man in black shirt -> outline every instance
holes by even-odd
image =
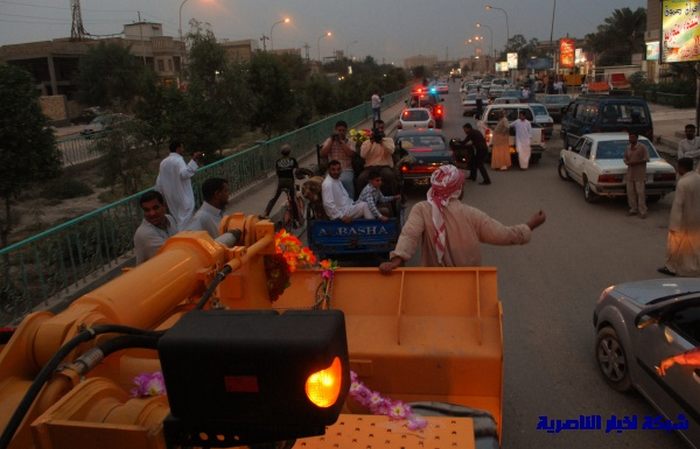
[[[298,167],[298,163],[295,158],[290,157],[291,149],[290,145],[284,144],[281,148],[282,157],[275,162],[275,167],[278,178],[278,184],[276,192],[273,198],[269,201],[265,210],[264,216],[268,217],[272,209],[284,190],[288,191],[292,199],[291,203],[292,211],[295,217],[299,217],[295,198],[296,193],[295,191],[294,172]]]
[[[488,153],[488,147],[484,137],[481,132],[476,129],[474,129],[470,123],[466,123],[463,127],[466,136],[462,143],[465,145],[473,145],[475,149],[475,154],[473,162],[470,165],[470,174],[469,179],[476,182],[477,176],[477,170],[481,173],[483,180],[480,184],[485,185],[491,184],[489,175],[484,165],[484,161]]]

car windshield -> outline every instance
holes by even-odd
[[[533,119],[532,111],[528,108],[523,109],[517,108],[504,108],[491,108],[488,112],[486,122],[498,122],[500,119],[500,113],[505,110],[507,121],[512,122],[518,119],[519,114],[520,110],[525,112],[525,116],[528,121],[532,121]]]
[[[467,96],[466,94],[465,100],[475,100],[476,98],[476,94],[468,94]]]
[[[429,120],[429,115],[428,111],[424,110],[407,110],[402,113],[402,120],[407,121],[424,121]]]
[[[622,159],[626,149],[629,145],[629,141],[625,139],[626,140],[603,141],[599,142],[596,151],[596,159]],[[659,158],[659,155],[649,141],[645,140],[639,140],[639,143],[643,144],[647,149],[650,158]]]
[[[549,115],[547,109],[542,105],[534,104],[530,104],[530,107],[534,112],[536,116],[545,116]]]
[[[423,148],[428,147],[436,151],[442,151],[446,149],[445,141],[440,136],[432,135],[413,135],[411,136],[402,136],[398,139],[403,149],[409,149],[421,147]]]

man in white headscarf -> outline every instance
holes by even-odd
[[[503,245],[523,244],[529,242],[532,230],[544,223],[546,217],[544,211],[539,211],[531,217],[526,224],[506,226],[479,210],[461,202],[464,174],[453,165],[444,165],[434,172],[431,178],[431,187],[427,194],[427,200],[414,205],[403,228],[395,249],[390,255],[390,261],[382,263],[379,268],[383,273],[389,273],[413,256],[419,244],[421,245],[421,266],[448,267],[479,266],[481,262],[480,243]]]

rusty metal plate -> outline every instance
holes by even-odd
[[[301,439],[296,442],[294,449],[451,449],[475,449],[473,423],[470,418],[431,417],[425,417],[428,423],[425,428],[417,431],[407,429],[405,420],[393,421],[383,416],[346,414],[342,414],[334,425],[328,427],[325,436]]]

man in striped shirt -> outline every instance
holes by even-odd
[[[363,201],[367,203],[370,211],[375,218],[385,222],[389,219],[386,213],[383,213],[377,205],[390,203],[391,201],[400,199],[402,195],[387,196],[383,195],[380,189],[382,184],[382,178],[381,173],[378,168],[373,168],[369,171],[368,178],[368,184],[363,189],[359,197],[358,201]]]

